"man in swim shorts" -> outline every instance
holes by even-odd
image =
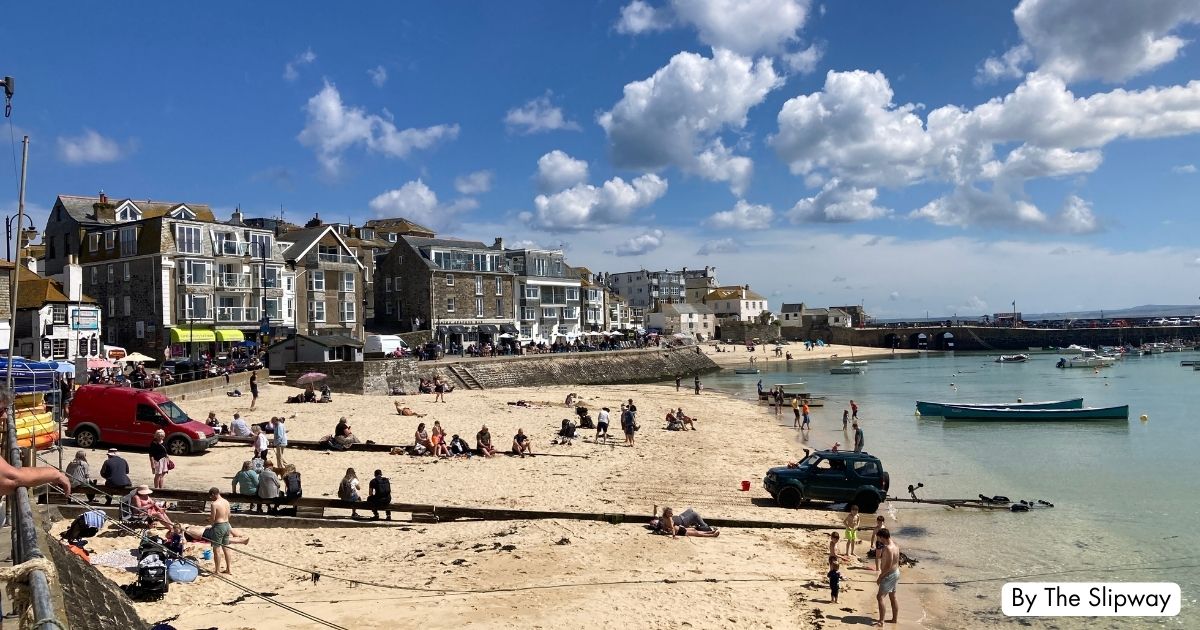
[[[228,501],[221,496],[218,488],[212,487],[209,491],[209,499],[211,504],[210,515],[210,521],[211,525],[208,532],[208,537],[212,542],[215,573],[222,573],[222,556],[225,563],[224,573],[231,574],[231,557],[227,546],[232,528],[229,523],[230,513],[230,506]]]
[[[896,623],[898,616],[898,607],[896,595],[896,590],[900,576],[899,566],[900,556],[900,551],[887,528],[881,528],[877,534],[877,540],[885,544],[880,552],[880,571],[877,580],[878,588],[876,597],[879,611],[879,616],[875,625],[883,628],[885,621],[885,607],[884,598],[886,594],[889,598],[891,603],[892,613],[891,618],[886,621],[890,623]]]

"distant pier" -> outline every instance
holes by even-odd
[[[1189,341],[1200,341],[1200,326],[1151,326],[1129,327],[1061,328],[981,326],[977,325],[928,325],[899,327],[831,328],[824,340],[836,344],[905,349],[996,351],[1026,350],[1031,348],[1064,347],[1075,344],[1091,347],[1102,345],[1113,346],[1178,340]]]

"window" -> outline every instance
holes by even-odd
[[[499,277],[495,278],[495,295],[500,296],[504,295],[504,279]]]
[[[309,277],[309,289],[312,291],[324,291],[325,287],[325,279],[323,270],[311,270]]]
[[[526,287],[524,290],[524,297],[527,299],[538,299],[540,296],[540,287]]]
[[[131,313],[131,300],[130,296],[123,296],[123,306],[122,310],[124,316],[129,316]]]
[[[134,256],[137,252],[137,240],[139,229],[138,227],[129,227],[120,229],[120,256]]]
[[[116,231],[107,231],[104,233],[105,237],[105,249],[113,249],[115,244]]]
[[[107,299],[107,310],[109,315],[115,315],[116,311],[116,305],[115,296],[109,296]]]
[[[88,234],[89,250],[90,252],[94,252],[98,251],[100,243],[101,238],[101,234],[98,233]]]
[[[446,312],[455,312],[455,301],[453,297],[448,297],[446,304]]]
[[[347,301],[340,304],[340,317],[342,322],[354,322],[356,314],[354,302]]]
[[[362,239],[367,240],[373,240],[375,237],[374,230],[366,228],[360,228],[360,234]]]
[[[294,319],[295,315],[294,306],[294,298],[289,297],[286,301],[286,318],[290,320]]]
[[[524,320],[535,320],[535,309],[530,307],[523,307],[521,311],[522,314],[521,319]]]
[[[578,319],[578,307],[564,307],[564,319]]]
[[[393,303],[388,299],[385,303],[385,313],[389,315],[393,314]]]
[[[187,253],[198,254],[202,252],[201,229],[197,226],[180,225],[176,224],[176,243],[178,251],[182,253]]]
[[[502,298],[497,298],[495,301],[495,316],[498,318],[504,316],[504,302]]]
[[[181,205],[170,213],[171,217],[191,220],[195,220],[196,216],[194,212],[184,205]]]
[[[318,323],[325,322],[325,302],[322,300],[311,300],[309,303],[309,321]]]
[[[579,289],[575,288],[566,288],[566,300],[571,301],[579,301]]]
[[[268,319],[273,320],[281,319],[281,298],[268,298],[264,300],[265,315]]]
[[[385,280],[384,288],[385,292],[392,292],[392,278],[388,276]]]
[[[52,359],[66,359],[68,351],[68,339],[52,339]]]
[[[209,301],[211,297],[204,295],[189,295],[187,302],[188,306],[186,316],[190,319],[207,319],[211,318],[210,305]]]
[[[91,267],[90,272],[90,277],[92,286],[93,285],[97,284],[98,268],[96,267]]]
[[[253,258],[267,259],[271,258],[272,240],[271,234],[252,233],[249,235],[250,249],[249,253]]]
[[[123,266],[123,281],[129,281],[131,278],[130,270],[130,266],[128,262],[124,262],[122,266]]]
[[[484,307],[483,298],[479,297],[475,297],[475,316],[480,318],[484,316]]]
[[[111,284],[114,280],[114,267],[111,263],[106,266],[107,276],[107,282]]]
[[[206,285],[211,283],[211,269],[210,264],[206,261],[187,260],[183,262],[184,283],[188,284],[201,285]]]
[[[343,272],[341,275],[341,292],[353,293],[355,290],[355,278],[353,272]]]
[[[451,274],[447,274],[446,277],[446,286],[454,286],[454,276]]]
[[[388,241],[393,243],[397,242],[398,238],[398,234],[396,233],[388,233],[387,235],[387,239]]]
[[[545,259],[540,258],[536,258],[534,261],[534,275],[539,276],[545,276],[547,267]]]
[[[483,295],[483,276],[474,276],[475,288],[475,296]]]
[[[281,268],[269,266],[262,269],[263,273],[262,284],[263,288],[279,288],[280,284]]]
[[[67,309],[66,305],[57,304],[52,306],[52,324],[67,324]]]
[[[561,276],[563,272],[563,264],[561,260],[555,260],[554,263],[554,271],[555,275]]]
[[[294,280],[295,278],[293,274],[288,274],[284,276],[284,283],[285,291],[290,292],[294,292]]]
[[[557,309],[553,308],[542,308],[542,317],[545,319],[557,319]]]

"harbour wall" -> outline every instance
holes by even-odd
[[[476,383],[484,388],[641,383],[669,380],[680,374],[688,379],[694,374],[720,369],[709,357],[692,347],[535,355],[492,358],[419,362],[408,358],[375,360],[359,362],[291,363],[286,368],[288,383],[307,371],[325,372],[331,391],[347,393],[385,395],[397,388],[412,394],[417,391],[420,379],[431,379],[436,376],[462,387],[474,387]]]
[[[1088,346],[1135,344],[1176,340],[1195,341],[1200,339],[1200,327],[1195,326],[1051,329],[1041,328],[966,326],[922,326],[902,328],[834,328],[808,330],[809,339],[823,339],[830,343],[873,347],[942,350],[1017,351],[1032,348],[1063,347],[1073,344]]]

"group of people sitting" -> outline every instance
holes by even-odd
[[[450,383],[441,380],[440,376],[436,376],[432,379],[428,379],[421,378],[419,381],[418,391],[425,394],[434,393],[448,393],[454,391],[454,385]]]
[[[676,410],[669,410],[665,418],[667,423],[666,430],[677,431],[692,430],[696,430],[695,423],[695,419],[686,415],[681,407]]]
[[[320,390],[320,398],[318,399],[316,392],[311,382],[300,395],[289,396],[286,400],[287,403],[332,403],[332,393],[327,383],[322,383]]]
[[[469,444],[456,433],[447,439],[447,433],[441,425],[439,421],[435,421],[431,430],[426,430],[426,423],[420,423],[415,431],[412,452],[416,455],[430,455],[440,457],[468,457],[472,454]]]
[[[279,505],[302,497],[302,476],[291,464],[281,468],[274,468],[268,465],[269,461],[264,453],[259,457],[243,462],[241,469],[232,478],[232,497],[241,497],[250,501],[256,513],[262,513],[265,507],[267,514],[277,514]]]

